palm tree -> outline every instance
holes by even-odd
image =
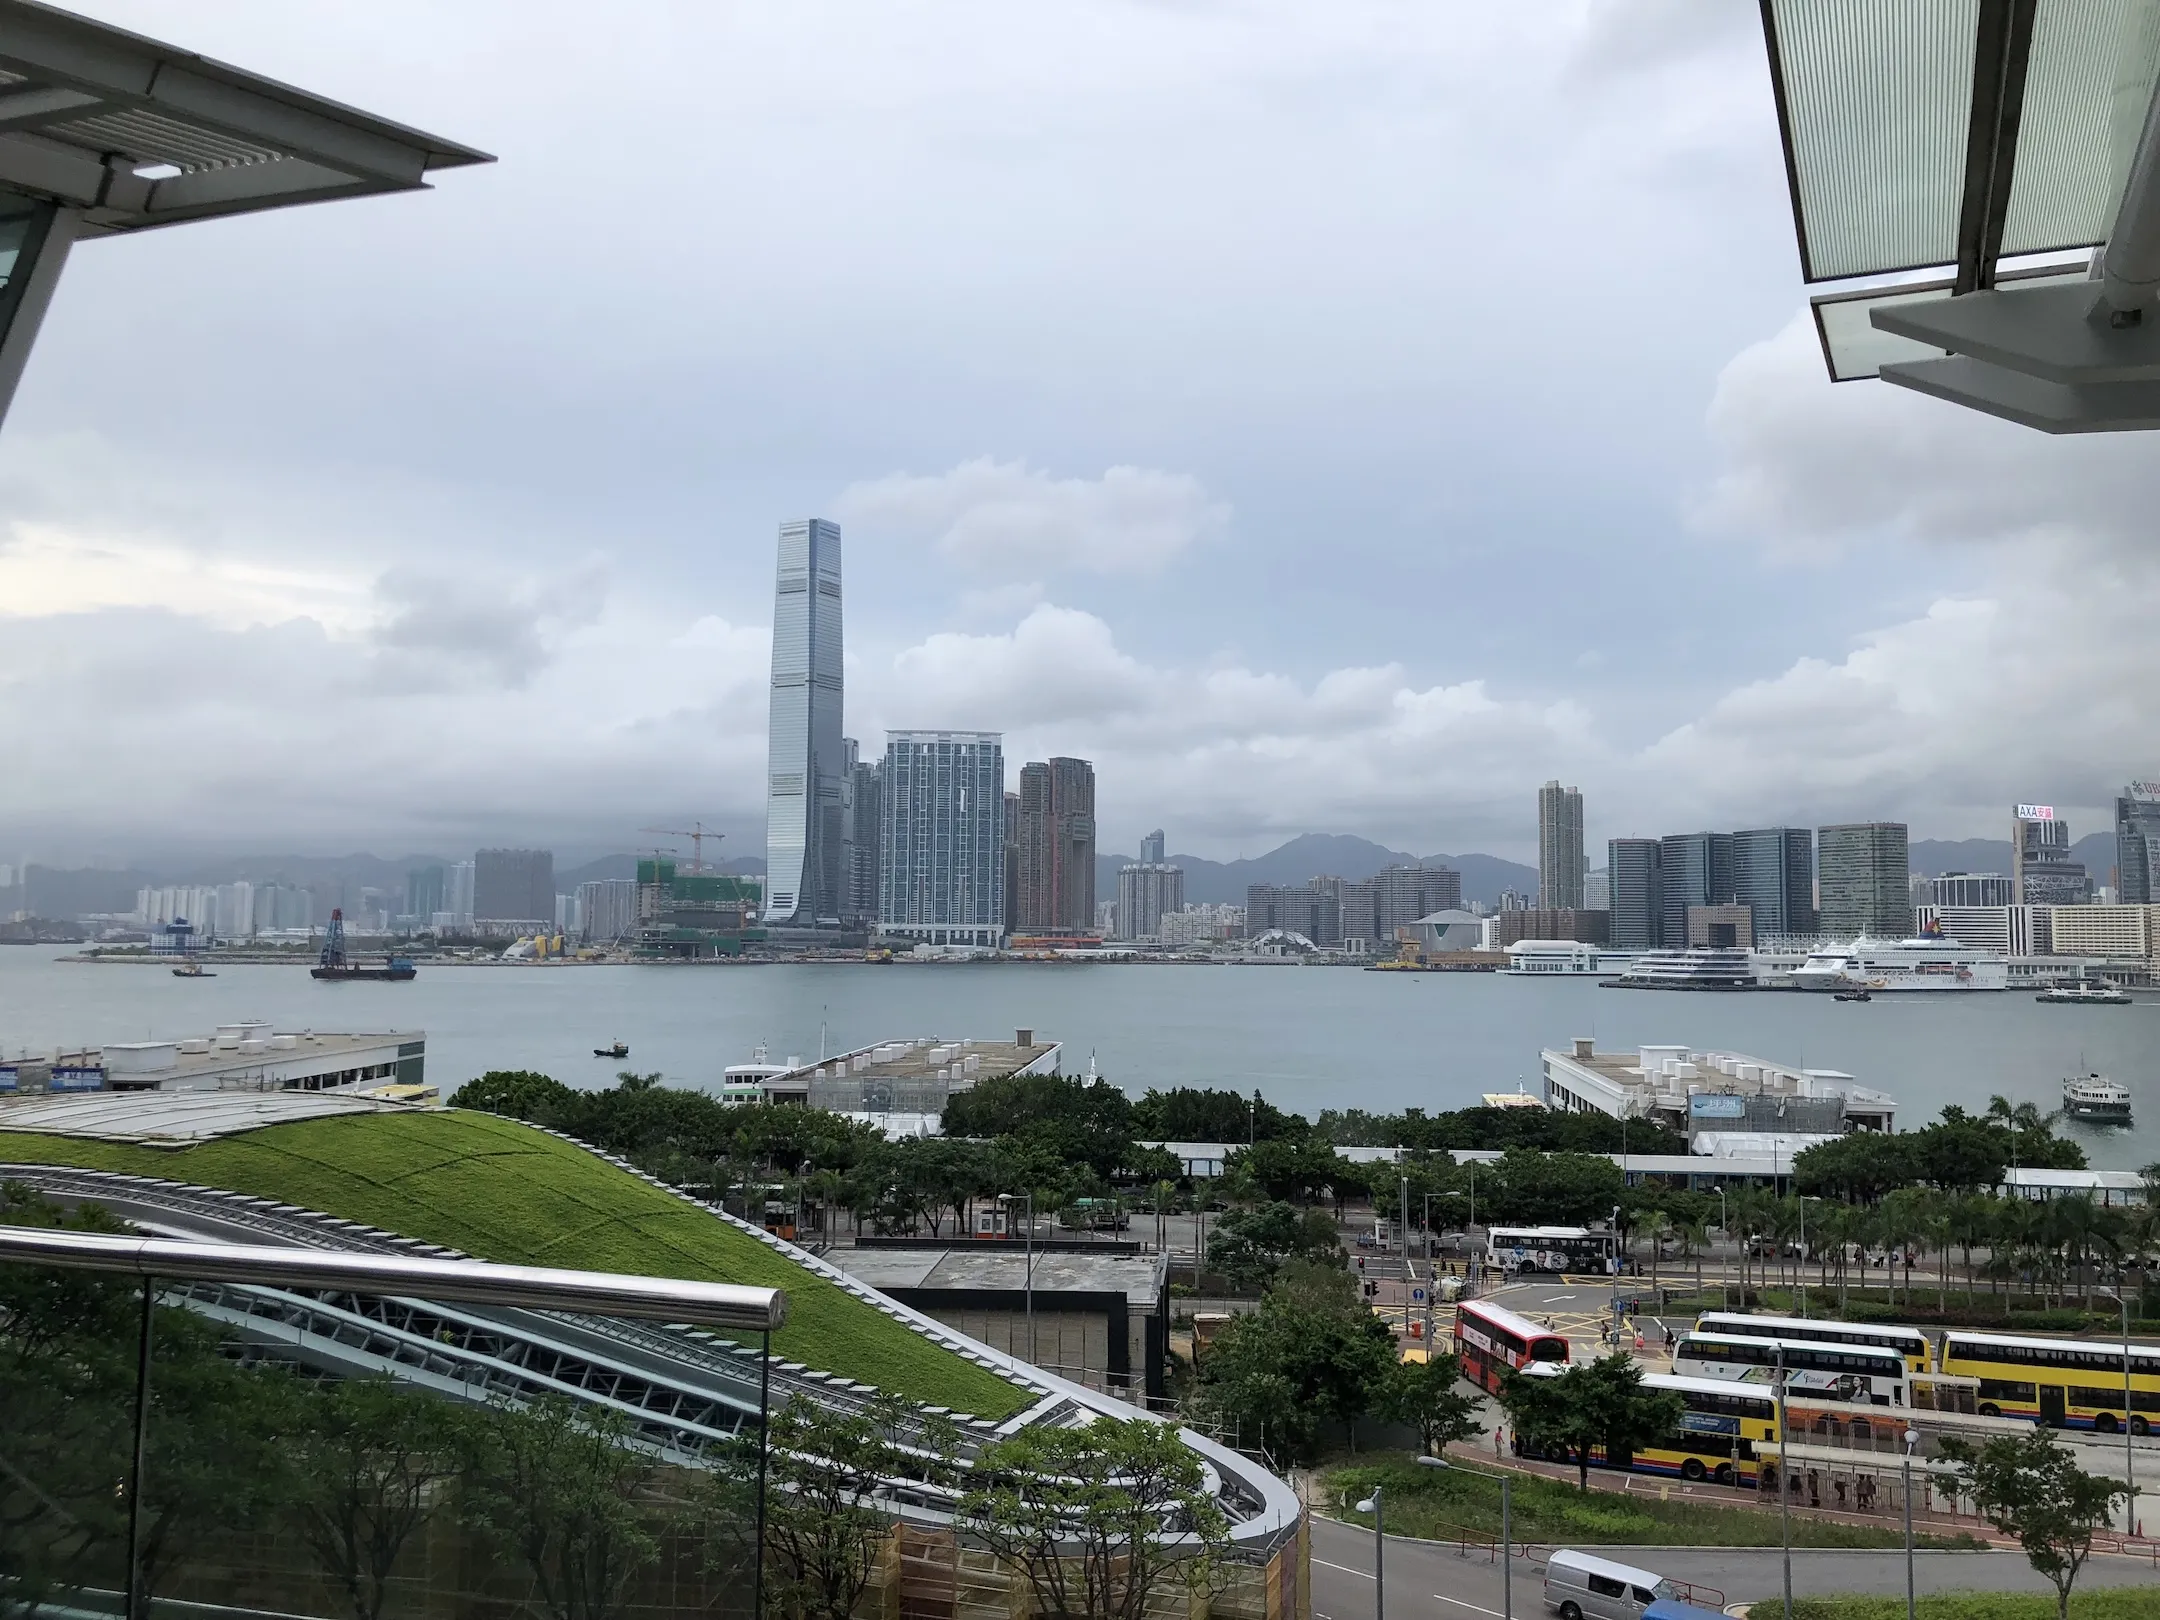
[[[1962,1247],[1968,1305],[1972,1302],[1974,1291],[1973,1249],[1976,1245],[1989,1243],[1999,1226],[1997,1202],[1994,1198],[1977,1193],[1961,1195],[1951,1201],[1948,1211],[1952,1237]]]
[[[1919,1225],[1921,1218],[1921,1196],[1918,1188],[1900,1188],[1886,1196],[1880,1208],[1879,1233],[1885,1245],[1891,1252],[1886,1270],[1892,1305],[1896,1304],[1895,1272],[1900,1260],[1905,1261],[1905,1291],[1909,1301],[1911,1290],[1911,1270],[1909,1260],[1912,1246],[1919,1241]]]
[[[1938,1269],[1938,1307],[1941,1314],[1947,1317],[1948,1254],[1956,1229],[1947,1198],[1931,1190],[1924,1193],[1916,1228],[1921,1239],[1936,1254]]]
[[[1643,1213],[1639,1222],[1641,1229],[1650,1242],[1652,1263],[1650,1285],[1654,1296],[1658,1290],[1659,1268],[1662,1243],[1674,1233],[1674,1224],[1670,1216],[1662,1209],[1652,1209]]]
[[[1818,1230],[1822,1244],[1826,1272],[1833,1254],[1836,1262],[1838,1294],[1838,1313],[1841,1318],[1847,1313],[1849,1256],[1852,1243],[1861,1239],[1868,1218],[1866,1210],[1846,1204],[1828,1206],[1818,1217]]]
[[[1699,1302],[1704,1292],[1703,1255],[1710,1243],[1708,1214],[1704,1213],[1679,1223],[1678,1230],[1683,1247],[1683,1258],[1693,1257],[1695,1265],[1696,1294]]]

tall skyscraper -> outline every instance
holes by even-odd
[[[1816,925],[1813,899],[1814,843],[1811,830],[1804,828],[1768,828],[1741,831],[1732,835],[1732,902],[1751,907],[1754,940],[1812,934]]]
[[[1045,762],[1030,762],[1021,769],[1018,816],[1020,836],[1018,926],[1022,932],[1084,933],[1093,930],[1096,909],[1095,874],[1094,770],[1087,760],[1058,757]]]
[[[1376,874],[1370,883],[1374,918],[1372,937],[1380,950],[1393,948],[1398,931],[1438,911],[1462,909],[1460,874],[1451,868],[1393,865]]]
[[[1141,851],[1138,864],[1160,866],[1166,864],[1165,845],[1165,834],[1160,828],[1144,836],[1141,842]]]
[[[849,924],[875,920],[879,902],[877,869],[880,828],[880,762],[860,760],[857,740],[844,737],[842,783],[842,869],[840,915]]]
[[[2122,904],[2160,904],[2160,781],[2132,781],[2114,801],[2117,848],[2117,886]]]
[[[1005,933],[1004,766],[1001,735],[992,731],[890,731],[880,776],[879,933],[934,945],[997,946]]]
[[[1661,940],[1666,948],[1685,948],[1689,939],[1687,914],[1690,907],[1730,904],[1733,898],[1734,866],[1734,838],[1732,834],[1704,833],[1669,835],[1659,840],[1658,877]]]
[[[2019,804],[2014,811],[2012,829],[2012,883],[2014,903],[2030,905],[2082,905],[2092,901],[2092,883],[2083,865],[2072,858],[2070,832],[2066,821],[2057,817],[2052,806]]]
[[[1539,832],[1539,907],[1551,909],[1580,909],[1583,903],[1584,851],[1584,820],[1582,795],[1576,788],[1563,788],[1556,778],[1541,786],[1538,796]]]
[[[415,869],[408,872],[405,913],[418,919],[418,926],[427,927],[434,914],[446,909],[449,885],[447,869],[439,864]]]
[[[1909,893],[1908,831],[1905,824],[1884,822],[1825,826],[1817,830],[1820,929],[1824,934],[1849,938],[1863,934],[1890,939],[1908,937],[1914,925]]]
[[[517,922],[552,928],[555,914],[555,892],[551,851],[523,849],[483,849],[476,853],[473,882],[473,918],[479,922]]]
[[[1658,948],[1664,942],[1659,877],[1659,841],[1645,838],[1618,838],[1608,841],[1608,938],[1613,948],[1639,950]]]
[[[843,799],[842,531],[829,521],[812,519],[784,523],[779,532],[770,698],[767,848],[767,922],[805,927],[838,922],[840,914]]]
[[[1019,861],[1020,847],[1020,795],[1009,791],[1004,794],[1004,925],[1007,938],[1019,931],[1018,916],[1021,890]]]
[[[1119,871],[1116,907],[1116,936],[1125,939],[1158,939],[1162,918],[1184,908],[1182,867],[1158,863],[1125,864]]]

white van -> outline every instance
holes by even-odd
[[[1546,1567],[1544,1590],[1545,1604],[1564,1620],[1638,1620],[1650,1603],[1679,1596],[1672,1584],[1656,1573],[1577,1551],[1564,1549],[1553,1552]]]

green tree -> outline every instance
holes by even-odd
[[[1992,1439],[1978,1447],[1960,1436],[1941,1440],[1938,1457],[1960,1471],[1939,1477],[1939,1489],[1972,1497],[1980,1514],[2023,1547],[2033,1568],[2050,1581],[2057,1591],[2059,1620],[2068,1620],[2070,1593],[2091,1551],[2092,1532],[2109,1524],[2115,1501],[2128,1495],[2129,1486],[2085,1473],[2046,1431],[2037,1429],[2025,1435]]]
[[[1481,1216],[1486,1220],[1522,1224],[1582,1224],[1607,1218],[1614,1207],[1626,1202],[1624,1178],[1620,1167],[1603,1155],[1575,1152],[1545,1152],[1524,1148],[1510,1148],[1477,1175],[1477,1201]]]
[[[956,1477],[946,1459],[958,1449],[957,1429],[948,1421],[933,1421],[911,1438],[912,1407],[894,1397],[882,1397],[865,1412],[831,1411],[797,1395],[771,1415],[767,1456],[766,1529],[768,1604],[780,1613],[823,1620],[845,1620],[856,1611],[892,1526],[892,1516],[877,1498],[891,1483],[909,1478],[942,1488]],[[699,1522],[707,1529],[709,1562],[724,1571],[739,1568],[745,1534],[753,1526],[758,1453],[746,1445],[721,1469],[713,1472],[701,1492]]]
[[[1920,1154],[1913,1136],[1857,1131],[1801,1150],[1792,1160],[1794,1184],[1799,1193],[1858,1203],[1873,1203],[1892,1190],[1920,1179]]]
[[[284,1506],[298,1535],[349,1602],[355,1620],[379,1620],[390,1578],[404,1548],[437,1513],[444,1499],[441,1486],[459,1475],[465,1462],[464,1428],[458,1408],[381,1377],[329,1384],[310,1394],[305,1426],[295,1438],[291,1493]]]
[[[1602,1449],[1607,1460],[1616,1465],[1646,1445],[1679,1431],[1685,1407],[1677,1394],[1645,1388],[1639,1366],[1626,1353],[1615,1353],[1590,1363],[1574,1365],[1555,1375],[1510,1373],[1503,1383],[1500,1399],[1520,1437],[1531,1446],[1562,1446],[1578,1464],[1579,1490],[1586,1492],[1593,1450]]]
[[[542,1073],[523,1070],[504,1071],[492,1070],[460,1086],[450,1099],[450,1106],[490,1112],[509,1117],[539,1122],[546,1115],[564,1108],[576,1099],[573,1089]]]
[[[1339,1232],[1332,1218],[1320,1210],[1300,1210],[1287,1202],[1274,1202],[1256,1210],[1227,1213],[1208,1235],[1207,1265],[1234,1287],[1258,1289],[1273,1280],[1285,1262],[1293,1258],[1327,1262],[1340,1256]]]
[[[1178,1087],[1165,1092],[1150,1088],[1132,1107],[1132,1128],[1136,1136],[1149,1140],[1235,1144],[1306,1135],[1312,1128],[1302,1116],[1287,1113],[1266,1102],[1257,1090],[1250,1095],[1230,1090]]]
[[[524,1564],[532,1576],[538,1603],[550,1620],[610,1620],[633,1579],[658,1556],[658,1543],[651,1521],[636,1499],[652,1478],[654,1462],[632,1447],[628,1422],[611,1410],[579,1406],[552,1394],[523,1407],[490,1407],[477,1431],[477,1462],[466,1478],[462,1507],[474,1527]]]
[[[1234,1319],[1213,1342],[1203,1363],[1200,1405],[1222,1426],[1295,1462],[1314,1457],[1320,1421],[1332,1419],[1347,1425],[1373,1408],[1397,1361],[1393,1333],[1362,1303],[1354,1280],[1341,1269],[1295,1260],[1287,1263],[1257,1312]]]
[[[1210,1491],[1201,1459],[1182,1444],[1174,1426],[1139,1416],[1124,1420],[1105,1416],[1082,1428],[1029,1428],[984,1450],[975,1472],[988,1483],[963,1498],[959,1517],[992,1551],[1026,1573],[1037,1612],[1050,1620],[1140,1620],[1166,1605],[1182,1610],[1217,1584],[1228,1542],[1228,1523]]]
[[[1449,1443],[1468,1439],[1480,1432],[1477,1401],[1461,1389],[1459,1362],[1452,1353],[1433,1353],[1426,1362],[1403,1361],[1393,1369],[1381,1394],[1381,1408],[1392,1418],[1416,1430],[1425,1455],[1439,1455]]]

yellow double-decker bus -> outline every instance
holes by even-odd
[[[2132,1434],[2146,1435],[2160,1418],[2160,1347],[2130,1346],[2126,1404],[2125,1347],[2119,1342],[2018,1337],[1953,1331],[1944,1336],[1941,1354],[1941,1372],[1976,1378],[1979,1415],[2021,1418],[2056,1428],[2084,1428],[2118,1434],[2126,1421]]]
[[[1756,1486],[1759,1468],[1756,1446],[1777,1440],[1775,1397],[1756,1386],[1727,1381],[1667,1375],[1646,1375],[1641,1381],[1646,1390],[1677,1394],[1685,1407],[1679,1430],[1621,1459],[1610,1457],[1602,1446],[1592,1448],[1591,1466],[1629,1469],[1697,1482],[1710,1478],[1721,1484]],[[1550,1460],[1567,1460],[1563,1447],[1542,1448]]]

